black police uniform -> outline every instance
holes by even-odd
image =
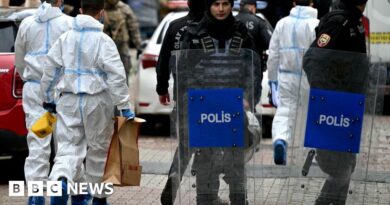
[[[199,22],[203,16],[203,11],[193,11],[191,10],[188,15],[171,22],[168,28],[164,38],[156,68],[157,80],[156,92],[160,95],[168,94],[169,80],[171,72],[170,65],[171,55],[172,51],[181,49],[181,42],[183,34],[186,33],[187,25],[192,22]],[[182,127],[183,122],[179,125],[180,141],[175,153],[168,175],[168,179],[161,195],[161,201],[162,205],[168,205],[172,204],[176,197],[176,193],[184,172],[188,164],[191,157],[190,151],[188,148],[188,139],[183,133]],[[174,107],[171,116],[171,126],[176,126],[176,107]],[[178,174],[179,166],[183,171]],[[196,6],[202,6],[198,2]],[[174,100],[177,98],[174,94]],[[171,128],[172,131],[177,129]],[[201,10],[201,7],[196,9]]]
[[[197,24],[190,24],[182,40],[182,49],[202,49],[207,50],[213,52],[216,47],[220,49],[228,49],[232,50],[235,49],[244,48],[252,50],[260,56],[259,52],[256,47],[252,36],[248,31],[243,23],[239,21],[235,20],[231,15],[232,21],[231,25],[217,24],[207,15]],[[260,66],[256,66],[254,72],[254,101],[255,105],[259,102],[262,88],[261,85],[263,74]],[[260,65],[260,62],[255,62],[254,65]],[[231,44],[226,45],[229,40]],[[217,47],[214,42],[214,41],[218,42],[217,43]],[[259,57],[254,59],[260,59]]]
[[[251,13],[248,9],[242,7],[239,13],[235,18],[239,21],[245,24],[247,29],[254,39],[256,46],[257,50],[262,54],[268,49],[273,30],[272,26],[265,20]]]
[[[346,92],[363,93],[365,88],[366,78],[368,71],[368,62],[366,55],[365,30],[361,22],[362,12],[354,5],[341,2],[339,6],[340,10],[334,10],[325,15],[320,21],[319,25],[316,29],[316,39],[306,53],[303,60],[303,67],[307,75],[311,88],[328,89]],[[325,205],[334,204],[341,205],[346,203],[351,176],[354,171],[356,164],[356,154],[317,149],[317,154],[316,158],[321,169],[328,176],[315,203],[317,205]],[[346,1],[353,2],[353,0],[343,0]]]
[[[366,53],[365,30],[361,20],[362,14],[356,7],[350,6],[349,7],[341,2],[339,6],[340,10],[335,10],[327,14],[321,19],[319,24],[316,30],[316,39],[311,46],[312,47],[323,48],[337,50],[349,51],[353,52]],[[324,38],[328,38],[328,36],[330,37],[327,43]],[[320,41],[324,39],[323,45]]]
[[[196,63],[187,67],[197,67],[197,70],[212,70],[218,73],[218,79],[213,75],[208,75],[203,72],[188,71],[189,79],[187,83],[199,86],[199,81],[210,86],[229,86],[236,85],[249,86],[251,80],[242,81],[243,77],[251,78],[251,74],[244,72],[244,69],[235,74],[231,74],[240,65],[236,65],[234,61],[221,60],[223,55],[236,54],[242,47],[256,51],[253,41],[244,24],[235,20],[232,15],[221,21],[215,19],[207,12],[205,16],[198,24],[190,24],[184,37],[182,43],[182,49],[193,49],[206,54],[197,56],[191,55],[191,62],[178,62],[181,63]],[[221,148],[201,148],[196,150],[192,170],[196,175],[197,205],[212,204],[217,200],[219,185],[219,174],[224,173],[224,179],[229,186],[229,196],[231,204],[239,205],[247,204],[246,197],[245,153],[245,149]],[[258,99],[261,92],[261,82],[262,74],[260,66],[257,66],[254,72],[255,78],[255,98]],[[178,99],[179,103],[186,100],[184,96],[182,99]],[[179,91],[180,97],[185,95]],[[184,92],[186,88],[180,87]],[[186,111],[179,110],[179,113]]]
[[[181,41],[183,35],[186,31],[188,23],[200,21],[203,15],[193,14],[190,12],[187,16],[177,19],[170,23],[170,25],[168,28],[163,41],[159,57],[156,68],[157,78],[157,83],[156,90],[159,95],[164,95],[168,93],[169,81],[171,71],[169,62],[171,57],[171,52],[180,49]]]
[[[321,18],[328,13],[331,7],[332,1],[333,0],[314,0],[313,3],[314,3],[314,7],[317,8],[318,12],[318,18]]]

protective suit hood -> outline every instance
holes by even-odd
[[[291,9],[290,14],[292,16],[303,18],[317,18],[318,14],[318,10],[308,6],[295,6],[295,7]]]
[[[87,29],[98,30],[103,31],[103,29],[104,25],[94,18],[88,15],[78,14],[74,19],[74,21],[72,27],[75,30],[81,31]]]
[[[45,2],[41,4],[34,15],[34,19],[36,22],[43,23],[48,21],[52,19],[62,15],[62,14],[61,10],[57,7],[52,7],[52,5]]]

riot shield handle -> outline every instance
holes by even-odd
[[[312,161],[315,155],[315,150],[313,149],[311,149],[308,153],[304,164],[302,170],[302,175],[306,177],[309,172],[310,168],[312,164]]]

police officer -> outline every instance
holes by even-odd
[[[315,0],[314,2],[313,0],[314,6],[314,7],[318,9],[318,17],[319,19],[329,12],[331,7],[332,3],[333,0]]]
[[[270,43],[269,54],[269,58],[267,63],[269,84],[271,88],[273,100],[273,104],[277,106],[277,110],[272,123],[272,136],[274,148],[274,160],[275,164],[286,165],[286,160],[287,148],[292,136],[294,122],[297,114],[296,107],[298,103],[299,96],[297,90],[301,89],[302,64],[301,64],[304,53],[309,47],[315,38],[315,29],[318,24],[317,14],[317,10],[312,7],[312,0],[295,0],[289,16],[285,17],[278,22],[276,26]]]
[[[270,40],[272,35],[273,29],[267,20],[261,18],[256,15],[256,0],[242,0],[240,3],[240,9],[239,13],[236,17],[237,20],[245,24],[249,32],[252,36],[255,42],[258,52],[260,53],[263,60],[262,65],[263,70],[265,70],[265,66],[266,56],[265,51],[268,49]]]
[[[162,44],[158,61],[156,69],[157,77],[157,82],[156,91],[159,96],[160,103],[164,105],[168,105],[170,101],[170,97],[168,91],[170,74],[169,61],[171,57],[171,52],[180,49],[181,42],[183,34],[187,31],[188,24],[195,22],[199,22],[202,18],[204,14],[205,8],[203,0],[189,0],[188,4],[190,11],[186,16],[173,21],[168,28]]]
[[[58,148],[54,164],[49,177],[52,180],[61,180],[62,196],[51,196],[51,205],[66,205],[68,200],[67,184],[79,181],[85,177],[85,182],[97,184],[102,182],[107,154],[114,129],[114,105],[120,111],[120,115],[131,121],[136,115],[130,110],[129,89],[126,83],[125,72],[116,46],[112,39],[103,32],[103,26],[98,20],[104,15],[104,0],[82,0],[80,13],[74,19],[71,30],[61,36],[53,45],[48,53],[43,65],[43,76],[41,82],[41,92],[44,98],[43,108],[51,112],[57,111],[56,133]],[[108,193],[93,193],[93,205],[106,205]],[[55,88],[61,95],[57,103],[53,102]]]
[[[330,12],[326,15],[321,20],[316,30],[316,39],[311,46],[312,47],[348,51],[355,52],[366,53],[365,30],[361,20],[363,11],[364,11],[367,0],[340,0],[337,10]]]
[[[168,28],[162,44],[158,61],[156,68],[157,78],[157,83],[156,90],[159,96],[160,103],[164,105],[169,105],[171,99],[168,92],[169,80],[171,71],[169,62],[171,57],[171,52],[180,49],[181,42],[183,34],[187,31],[188,24],[200,21],[204,15],[205,8],[203,0],[188,0],[189,12],[187,15],[172,22]],[[161,195],[161,201],[162,205],[171,205],[175,201],[177,189],[182,177],[191,157],[190,151],[188,148],[188,140],[186,135],[184,135],[182,129],[180,129],[180,141],[175,153],[168,175],[168,179]],[[172,120],[171,124],[176,125],[176,107],[174,107],[171,117]],[[182,171],[178,174],[179,166]],[[173,96],[175,101],[177,99]]]
[[[314,49],[309,49],[304,58],[303,64],[309,66],[304,66],[304,69],[307,74],[310,86],[316,88],[325,88],[330,86],[341,91],[354,92],[363,92],[364,88],[364,83],[355,84],[354,86],[347,88],[345,84],[337,85],[333,85],[332,76],[314,75],[311,73],[314,68],[313,64],[317,61],[324,62],[328,62],[332,56],[327,56],[328,51],[336,50],[341,51],[347,51],[353,53],[366,53],[365,30],[361,21],[362,16],[367,0],[340,0],[339,9],[330,12],[322,18],[316,30],[316,39],[310,47]],[[316,201],[315,205],[345,204],[348,192],[351,177],[356,165],[356,154],[317,149],[317,154],[316,158],[322,171],[329,175],[328,176]],[[360,66],[357,58],[350,62],[351,69],[356,69]],[[326,81],[320,80],[317,83],[315,78],[330,79]],[[342,67],[347,70],[347,65],[343,64]],[[325,72],[327,68],[319,68]],[[362,69],[368,70],[368,66]],[[330,66],[338,68],[341,66]],[[349,79],[342,79],[347,82]],[[363,82],[365,79],[359,79]],[[348,74],[346,78],[350,77]],[[323,50],[324,52],[318,52]]]
[[[244,24],[236,20],[232,14],[233,0],[206,0],[206,14],[198,24],[190,24],[183,38],[181,49],[194,49],[205,52],[211,56],[223,56],[244,48],[251,49],[257,51],[253,40]],[[201,148],[196,150],[192,171],[196,174],[196,190],[197,194],[196,199],[198,205],[206,205],[223,204],[224,202],[220,201],[218,197],[219,181],[219,176],[221,173],[225,174],[224,179],[229,186],[229,194],[230,204],[240,205],[247,204],[246,195],[246,180],[244,155],[243,150],[228,148]],[[261,70],[260,67],[255,70],[255,91],[254,98],[258,101],[261,88]],[[230,72],[232,67],[236,68],[240,65],[232,65],[230,61],[225,61],[221,60],[219,64],[220,73],[225,73],[227,77],[231,77]],[[202,62],[195,66],[208,67],[220,59],[217,58],[212,60],[204,59],[195,60],[195,62]],[[202,79],[206,83],[211,81],[215,81],[212,76],[195,76]],[[237,78],[224,81],[234,82]],[[192,59],[198,56],[191,56]]]

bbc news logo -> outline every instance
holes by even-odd
[[[25,196],[25,185],[27,189],[27,196],[62,196],[63,192],[62,187],[62,181],[28,181],[26,186],[24,181],[9,181],[9,196]],[[70,195],[93,194],[91,195],[112,195],[114,191],[112,183],[90,183],[83,182],[79,183],[67,183],[67,194]]]

